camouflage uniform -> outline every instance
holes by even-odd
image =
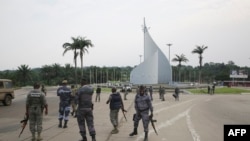
[[[71,100],[72,96],[71,98],[71,89],[69,88],[65,85],[61,86],[63,87],[58,88],[57,92],[57,96],[61,97],[60,98],[59,109],[59,125],[58,127],[62,128],[62,121],[64,118],[64,124],[63,128],[67,128],[67,123],[69,119],[70,108]]]
[[[150,86],[149,91],[151,100],[153,100],[153,90],[152,86]]]
[[[139,123],[140,119],[142,119],[145,135],[144,141],[147,141],[148,129],[149,121],[150,123],[149,110],[150,110],[152,117],[153,115],[153,107],[151,101],[150,96],[146,95],[144,90],[144,94],[140,94],[138,93],[135,97],[135,101],[134,99],[136,114],[135,114],[133,119],[134,121],[134,132],[131,133],[130,136],[137,135],[137,130]]]
[[[126,86],[125,85],[124,94],[124,100],[127,100],[128,90]]]
[[[93,106],[92,99],[92,98],[94,91],[92,87],[88,85],[83,85],[78,91],[76,97],[76,104],[78,104],[77,114],[77,118],[78,124],[80,131],[80,133],[83,139],[83,141],[87,140],[86,135],[85,121],[86,121],[88,128],[90,136],[92,136],[92,140],[95,141],[95,137],[96,133],[94,126]]]
[[[140,96],[138,93],[135,98],[135,107],[136,113],[134,121],[134,127],[137,128],[139,124],[139,120],[142,119],[144,130],[146,132],[148,131],[149,117],[149,111],[150,109],[151,113],[153,113],[153,109],[151,101],[149,96],[147,95]]]
[[[164,98],[165,92],[165,88],[163,87],[160,88],[160,93],[162,101],[165,101],[165,96]]]
[[[175,92],[174,96],[176,101],[179,101],[179,91],[180,91],[178,87],[175,88]]]
[[[29,124],[30,130],[32,134],[32,140],[35,140],[35,132],[39,132],[38,133],[40,139],[40,134],[42,131],[42,125],[43,113],[43,109],[46,105],[47,107],[47,102],[44,94],[38,89],[34,89],[28,93],[26,101],[26,105],[29,117]]]
[[[76,112],[76,106],[77,106],[75,102],[75,98],[77,90],[74,86],[73,84],[71,87],[71,92],[72,90],[71,95],[71,102],[72,110],[71,115],[73,116]],[[76,117],[76,116],[75,115],[75,117]]]
[[[100,101],[100,99],[101,89],[99,85],[96,90],[96,97],[95,102],[97,102],[97,99],[99,103]]]
[[[118,133],[119,132],[118,127],[118,116],[120,108],[124,111],[125,111],[124,109],[123,102],[121,96],[119,92],[118,91],[117,93],[115,88],[112,88],[112,94],[110,94],[108,101],[105,103],[109,104],[110,102],[110,120],[112,124],[114,127],[114,128],[111,133],[114,134]]]
[[[47,91],[44,85],[43,84],[41,90],[45,95],[46,97]]]

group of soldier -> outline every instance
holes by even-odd
[[[81,141],[87,141],[85,123],[86,123],[90,135],[92,139],[92,141],[96,141],[96,133],[94,125],[94,117],[93,113],[94,105],[92,101],[92,97],[94,92],[94,88],[83,78],[81,81],[81,86],[78,90],[72,85],[70,89],[67,85],[68,84],[67,80],[63,80],[61,86],[57,90],[57,95],[60,99],[59,108],[59,115],[58,119],[59,121],[58,128],[68,128],[67,123],[68,124],[71,106],[73,110],[72,109],[71,115],[77,118],[80,134],[82,137]],[[43,111],[45,108],[45,114],[48,114],[48,105],[46,99],[46,93],[39,90],[40,86],[37,82],[36,84],[35,82],[33,90],[29,92],[26,102],[26,113],[30,120],[30,130],[32,134],[32,141],[38,140],[38,141],[42,140],[41,134],[42,130],[42,123]],[[153,91],[152,85],[148,88],[142,85],[137,88],[137,93],[135,96],[134,103],[135,113],[133,117],[134,124],[134,128],[133,132],[128,135],[131,136],[137,135],[137,130],[140,120],[142,119],[144,131],[145,132],[144,141],[148,141],[148,126],[150,121],[153,117],[153,108],[152,104],[153,96],[152,97]],[[110,96],[106,103],[109,104],[110,112],[110,120],[114,128],[111,132],[112,134],[116,134],[119,132],[118,127],[118,115],[121,108],[123,114],[127,112],[124,108],[123,100],[120,94],[115,87],[112,87]],[[99,101],[100,103],[100,97],[101,89],[98,85],[96,92],[96,102]],[[160,87],[160,99],[164,100],[165,89]],[[179,99],[179,90],[175,89],[175,96],[174,97]],[[149,90],[150,95],[147,94]],[[37,138],[35,133],[37,132]]]

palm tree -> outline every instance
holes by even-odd
[[[73,37],[71,38],[73,41],[73,43],[69,43],[67,42],[63,44],[64,51],[63,54],[63,56],[66,52],[71,51],[73,50],[74,52],[74,57],[73,60],[74,58],[75,70],[75,84],[77,84],[77,57],[79,54],[79,52],[77,52],[78,47],[77,49],[78,39]]]
[[[173,58],[172,61],[175,62],[179,62],[178,66],[179,70],[179,82],[180,80],[180,74],[181,62],[185,62],[189,61],[185,56],[184,54],[179,55],[181,56],[177,55],[176,54],[176,58]]]
[[[203,56],[202,55],[205,49],[209,48],[208,47],[203,45],[201,46],[196,45],[196,48],[191,52],[194,53],[195,53],[199,55],[199,83],[201,83],[201,72],[202,64]]]
[[[88,53],[88,49],[89,47],[93,47],[93,45],[91,41],[92,40],[89,40],[84,37],[78,37],[77,40],[78,44],[77,42],[77,49],[79,49],[80,58],[81,62],[81,77],[83,77],[83,55],[86,53]]]
[[[51,84],[52,74],[53,76],[52,72],[53,74],[52,67],[48,65],[44,65],[43,67],[42,65],[41,71],[42,79],[45,80],[47,85],[50,85]]]
[[[25,86],[28,79],[30,79],[31,70],[28,65],[22,65],[18,67],[17,73],[21,82],[22,82],[23,86]]]

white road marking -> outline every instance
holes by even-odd
[[[192,108],[188,109],[187,116],[186,114],[186,119],[189,131],[190,131],[194,141],[200,141],[200,137],[197,132],[196,132],[191,120],[190,114],[189,113],[191,109]]]
[[[195,130],[192,124],[191,119],[189,113],[193,106],[190,107],[190,108],[174,117],[162,123],[160,123],[160,126],[156,127],[157,132],[158,131],[162,129],[163,128],[165,128],[174,124],[175,122],[184,117],[186,117],[186,121],[187,121],[188,128],[192,136],[193,140],[194,141],[200,141],[200,138],[198,134]],[[143,139],[144,137],[144,133],[142,133],[137,137],[136,141],[139,141]],[[150,136],[153,132],[154,134],[154,130],[152,128],[150,131],[149,129],[148,136]],[[170,107],[168,108],[163,108],[158,110],[157,112],[161,112],[161,111],[169,109]],[[166,138],[162,139],[165,140],[165,139]]]

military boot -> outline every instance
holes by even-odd
[[[148,132],[145,132],[145,134],[144,141],[148,141]]]
[[[40,141],[44,139],[41,137],[41,132],[38,132],[38,134],[37,141]]]
[[[58,127],[61,128],[62,128],[62,119],[59,119],[59,123]]]
[[[92,139],[92,141],[96,141],[95,135],[91,135]]]
[[[63,128],[67,128],[67,124],[68,120],[64,120],[64,124]]]
[[[35,133],[36,132],[32,132],[32,136],[31,140],[34,141],[36,140]]]
[[[137,135],[137,127],[136,129],[135,127],[133,132],[128,135],[132,136]]]
[[[119,131],[117,127],[118,126],[114,126],[114,128],[111,132],[111,134],[117,134]]]
[[[79,141],[87,141],[87,137],[86,136],[82,136],[82,140]]]

